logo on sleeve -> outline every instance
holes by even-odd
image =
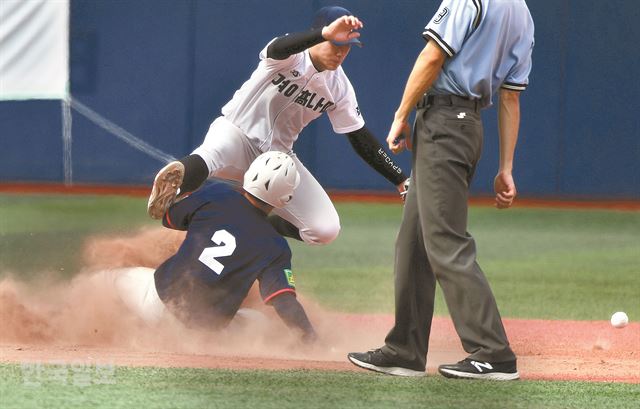
[[[359,108],[360,107],[356,107],[355,109],[357,114],[357,116],[361,116],[361,112]]]
[[[440,24],[444,18],[448,15],[449,11],[450,10],[446,7],[444,7],[436,16],[434,19],[434,24]]]
[[[293,273],[291,269],[284,269],[284,273],[288,283],[290,287],[295,287],[295,281]]]

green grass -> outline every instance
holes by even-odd
[[[637,256],[640,252],[640,212],[630,212],[595,210],[535,209],[512,209],[505,211],[484,207],[477,207],[470,210],[469,230],[475,237],[478,249],[478,259],[492,286],[503,317],[558,319],[608,319],[613,311],[622,310],[635,317],[640,317],[640,264]],[[401,217],[401,206],[346,203],[337,206],[341,215],[343,230],[335,243],[325,247],[312,247],[292,242],[295,266],[301,288],[317,296],[323,304],[333,309],[360,312],[393,312],[393,271],[394,243]],[[436,314],[448,314],[442,296],[438,290]]]
[[[66,278],[78,272],[81,267],[79,253],[85,238],[94,233],[121,232],[132,231],[136,228],[153,223],[146,215],[145,201],[139,198],[112,196],[40,195],[0,195],[0,274],[10,272],[25,279],[29,279],[43,272],[54,273]]]
[[[570,319],[607,319],[613,311],[624,310],[631,317],[640,317],[640,304],[637,300],[640,293],[640,212],[593,210],[533,209],[514,208],[504,212],[478,206],[471,209],[469,227],[477,242],[479,261],[491,284],[503,316],[519,318]],[[112,196],[0,195],[0,274],[10,272],[26,280],[45,271],[68,277],[80,270],[80,251],[84,238],[91,234],[114,232],[133,232],[142,225],[159,225],[145,215],[145,199]],[[401,205],[381,204],[337,203],[343,231],[335,242],[327,246],[309,246],[292,240],[294,270],[300,292],[314,298],[327,308],[341,311],[391,313],[393,309],[393,272],[394,244],[402,212]],[[435,312],[441,316],[448,313],[439,291]]]
[[[89,385],[87,381],[74,386],[76,373],[65,367],[43,367],[41,378],[26,377],[21,365],[0,365],[0,402],[3,408],[34,408],[53,407],[76,408],[178,408],[300,408],[467,408],[524,408],[528,409],[543,408],[629,408],[640,400],[640,386],[628,384],[528,381],[503,383],[487,381],[451,381],[441,377],[403,378],[365,373],[303,371],[247,371],[116,367],[111,378],[105,378],[110,384]],[[39,386],[30,385],[38,379],[42,380]],[[69,376],[60,378],[60,369]]]
[[[42,366],[42,384],[36,387],[25,384],[34,381],[21,365],[0,364],[0,408],[131,408],[215,407],[234,408],[379,408],[634,408],[640,400],[639,385],[597,383],[524,381],[507,383],[450,381],[438,376],[415,379],[398,378],[361,372],[353,373],[306,371],[246,371],[117,367],[108,384],[76,386],[69,367]],[[637,256],[640,252],[640,212],[543,209],[515,209],[500,211],[488,208],[472,208],[470,216],[470,229],[478,244],[479,260],[491,283],[504,317],[571,319],[607,319],[614,310],[625,310],[633,320],[640,316],[640,267]],[[80,252],[84,238],[95,233],[132,233],[141,226],[157,224],[145,215],[145,199],[108,196],[0,195],[0,275],[10,273],[26,281],[51,270],[68,279],[80,270]],[[393,264],[394,243],[401,215],[401,205],[338,203],[343,229],[339,239],[329,246],[313,247],[293,242],[294,264],[299,291],[314,298],[327,308],[343,311],[392,313],[393,309]],[[441,296],[437,299],[437,314],[447,314]]]

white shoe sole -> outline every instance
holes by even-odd
[[[391,375],[398,376],[412,377],[425,376],[427,372],[421,371],[417,371],[406,368],[398,367],[381,367],[370,364],[356,359],[348,355],[348,359],[354,364],[360,367],[374,371]]]
[[[175,201],[177,192],[183,180],[185,171],[184,166],[181,162],[175,161],[168,164],[159,171],[155,178],[152,190],[148,201],[148,205],[147,209],[149,216],[155,219],[161,219],[169,208]]]
[[[519,372],[512,373],[508,373],[494,372],[483,374],[477,374],[465,372],[457,371],[449,369],[439,369],[439,371],[443,376],[451,378],[470,379],[482,379],[504,381],[515,380],[519,380]]]

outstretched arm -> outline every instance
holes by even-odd
[[[350,143],[358,155],[374,169],[393,184],[401,193],[404,189],[404,183],[407,177],[399,166],[395,164],[387,152],[369,130],[365,127],[355,131],[351,132],[347,134]]]
[[[296,329],[300,331],[302,335],[302,341],[306,343],[311,343],[316,341],[318,337],[312,325],[309,320],[303,307],[297,300],[294,294],[289,292],[285,292],[277,296],[271,300],[271,304],[275,309],[277,313],[289,328]]]
[[[499,209],[510,208],[517,193],[515,184],[512,174],[514,154],[519,132],[520,114],[519,92],[503,89],[502,88],[499,95],[498,120],[500,153],[499,166],[499,170],[494,180],[494,190],[496,194],[496,205]]]
[[[329,25],[322,28],[313,29],[308,31],[289,34],[278,38],[271,43],[267,49],[267,57],[278,60],[283,60],[289,57],[324,41],[335,41],[344,42],[361,35],[356,31],[364,26],[356,16],[342,16]]]

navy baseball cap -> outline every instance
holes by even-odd
[[[337,19],[343,16],[352,16],[353,14],[348,10],[344,8],[337,6],[329,6],[322,8],[316,12],[311,28],[316,29],[321,28],[330,24]],[[357,38],[353,38],[348,41],[344,42],[340,42],[332,41],[333,44],[338,45],[355,45],[362,46],[361,41]]]

